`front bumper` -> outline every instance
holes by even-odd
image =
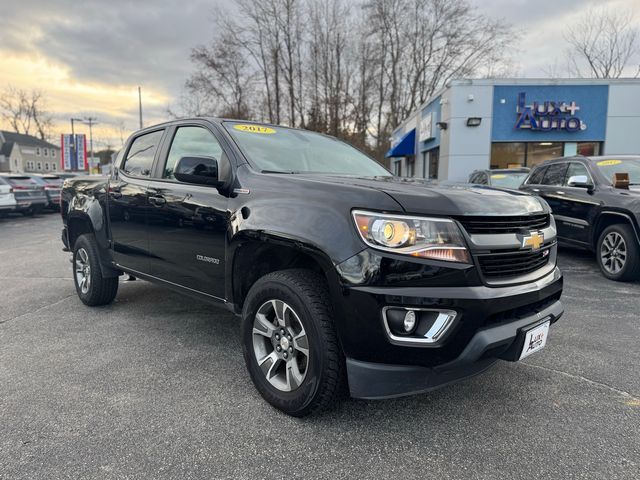
[[[563,308],[559,300],[562,290],[562,273],[556,268],[549,274],[533,282],[518,285],[498,287],[480,286],[448,287],[397,287],[355,286],[347,288],[339,301],[340,314],[337,326],[347,361],[347,369],[352,396],[359,398],[385,398],[427,391],[481,372],[488,368],[500,358],[512,357],[517,343],[522,341],[521,329],[549,320],[553,323],[561,317]],[[446,309],[457,312],[456,321],[442,343],[424,346],[393,344],[385,330],[381,312],[387,305],[420,308]]]
[[[445,364],[429,368],[429,367],[406,365],[393,365],[363,362],[347,358],[347,368],[350,392],[354,398],[375,399],[389,398],[426,392],[483,372],[494,364],[501,356],[511,356],[513,350],[519,352],[522,348],[523,330],[547,321],[555,322],[563,315],[563,307],[560,301],[555,301],[551,306],[531,316],[497,326],[483,329],[477,332],[460,355],[455,359]]]

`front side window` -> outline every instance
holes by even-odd
[[[222,148],[215,137],[210,131],[202,127],[189,126],[178,128],[173,139],[163,171],[162,177],[168,179],[175,179],[174,174],[175,168],[179,160],[184,157],[213,157],[219,162],[221,161],[223,152]]]
[[[544,176],[542,183],[543,185],[554,186],[559,186],[563,185],[566,172],[568,167],[567,163],[560,163],[556,164],[553,164],[549,166]]]
[[[153,132],[149,133],[140,136],[134,139],[125,159],[124,164],[121,168],[126,173],[132,175],[149,177],[155,155],[158,148],[164,132],[163,130]]]
[[[588,180],[591,184],[590,176],[586,167],[583,163],[571,162],[569,165],[566,175],[564,185],[567,185],[570,178],[576,176],[586,176]]]
[[[319,173],[354,176],[390,176],[389,172],[374,160],[348,144],[329,136],[307,131],[288,128],[235,122],[224,122],[224,126],[252,165],[263,172],[282,173]]]

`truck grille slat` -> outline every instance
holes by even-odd
[[[545,266],[549,262],[551,245],[537,251],[527,251],[483,254],[476,256],[482,272],[485,277],[507,277],[527,274]]]
[[[539,230],[549,226],[550,218],[549,214],[537,214],[528,216],[489,216],[480,218],[466,217],[458,217],[458,219],[465,229],[468,234],[473,234],[518,233],[524,230]]]

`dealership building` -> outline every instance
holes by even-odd
[[[585,155],[640,154],[640,79],[484,79],[452,81],[407,118],[392,134],[392,147],[387,153],[392,171],[400,176],[432,178],[441,180],[466,181],[470,173],[476,169],[530,167],[548,159],[579,154]]]

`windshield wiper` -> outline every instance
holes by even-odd
[[[261,170],[261,173],[274,174],[298,174],[301,172],[295,171],[287,171],[267,170]]]

